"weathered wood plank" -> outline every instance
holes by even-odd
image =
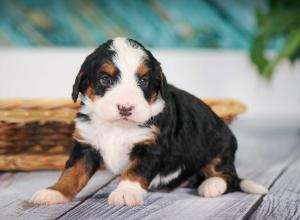
[[[35,191],[49,186],[55,182],[61,173],[60,171],[43,171],[39,172],[35,172],[5,173],[0,176],[0,213],[1,219],[53,219],[58,217],[78,204],[87,197],[94,193],[113,178],[112,174],[106,171],[100,171],[96,173],[87,186],[77,197],[74,201],[67,204],[54,205],[50,206],[41,206],[33,205],[27,202]]]
[[[272,220],[293,219],[300,219],[300,171],[299,173],[300,167],[300,158],[297,161],[291,164],[288,168],[279,178],[274,184],[270,191],[270,193],[264,197],[262,204],[261,204],[251,217],[251,219],[262,219],[266,220],[268,219]]]
[[[74,209],[62,216],[62,219],[242,219],[250,214],[252,209],[261,198],[259,195],[252,195],[238,192],[229,194],[216,198],[202,198],[196,195],[196,191],[192,189],[187,189],[181,188],[171,193],[150,193],[147,197],[144,205],[137,207],[109,207],[107,204],[107,198],[110,192],[115,188],[117,181],[115,181],[108,186],[102,189],[93,196],[85,201]],[[240,176],[250,178],[266,185],[270,186],[291,161],[299,154],[300,149],[295,147],[299,140],[297,132],[279,132],[279,130],[265,130],[263,127],[259,128],[239,128],[236,132],[240,143],[240,148],[237,154],[237,168]]]

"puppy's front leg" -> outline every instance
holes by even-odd
[[[116,189],[109,195],[108,201],[109,205],[127,205],[131,206],[138,205],[142,205],[146,194],[148,189],[149,184],[155,174],[153,173],[153,169],[148,169],[151,167],[151,163],[146,169],[145,161],[141,161],[140,159],[136,158],[131,163],[125,172],[121,175],[120,182]]]
[[[61,203],[65,203],[72,200],[76,195],[87,183],[91,177],[99,167],[102,160],[101,156],[89,145],[84,145],[76,141],[74,146],[70,154],[69,160],[67,161],[63,172],[57,182],[52,186],[41,190],[36,192],[31,198],[31,202],[37,204],[45,204],[47,205]]]

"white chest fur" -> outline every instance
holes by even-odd
[[[80,134],[83,139],[90,144],[100,152],[104,160],[106,166],[109,170],[115,174],[119,174],[123,172],[127,167],[130,161],[130,153],[135,143],[141,142],[147,140],[152,137],[153,133],[153,128],[140,127],[134,124],[131,124],[127,122],[116,123],[100,122],[96,122],[93,120],[86,122],[77,119],[76,124],[76,128]]]

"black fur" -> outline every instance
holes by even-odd
[[[108,61],[112,63],[112,56],[114,55],[114,51],[108,49],[111,46],[112,40],[109,40],[94,50],[94,52],[87,56],[87,57],[81,66],[80,70],[75,80],[75,82],[73,86],[72,99],[73,99],[75,103],[76,101],[80,92],[82,95],[89,85],[90,85],[94,88],[97,93],[97,95],[103,95],[105,91],[105,88],[101,87],[99,84],[99,78],[103,73],[99,72],[99,68],[103,63]],[[118,77],[116,74],[116,78]]]
[[[166,176],[180,168],[182,172],[179,177],[175,179],[166,185],[160,185],[158,189],[163,189],[170,190],[178,186],[190,178],[195,178],[199,180],[195,185],[199,186],[200,182],[204,180],[203,174],[200,171],[203,166],[207,164],[216,157],[221,157],[221,163],[216,166],[216,171],[219,171],[231,177],[231,181],[227,191],[232,191],[239,190],[239,184],[240,180],[236,173],[234,165],[234,157],[237,146],[237,142],[233,134],[227,126],[207,105],[197,98],[192,95],[173,86],[169,85],[167,87],[168,98],[164,111],[158,115],[153,119],[153,123],[160,129],[160,135],[157,137],[156,144],[152,146],[137,145],[130,154],[132,158],[140,158],[141,164],[136,170],[139,175],[143,176],[150,182],[156,174]]]
[[[162,71],[160,64],[149,51],[136,41],[128,40],[133,47],[141,47],[146,52],[148,59],[144,61],[150,67],[150,71],[146,75],[150,81],[150,85],[143,91],[146,99],[149,98],[153,91],[158,91],[161,95],[165,102],[165,107],[163,111],[143,125],[139,126],[146,126],[155,125],[160,131],[154,144],[137,144],[133,149],[131,153],[131,159],[139,158],[140,163],[135,169],[135,173],[143,177],[150,183],[157,174],[165,176],[179,169],[182,171],[180,175],[169,183],[165,185],[159,185],[158,189],[170,190],[178,186],[184,182],[190,179],[190,186],[198,186],[205,178],[200,169],[217,157],[222,161],[214,168],[219,172],[230,177],[228,183],[227,192],[240,190],[239,186],[240,180],[236,172],[234,164],[235,152],[237,148],[237,141],[228,126],[204,103],[196,97],[167,83],[166,78]],[[97,71],[102,62],[112,61],[113,52],[108,49],[113,41],[108,41],[102,45],[86,58],[76,79],[73,88],[72,99],[76,101],[79,93],[84,93],[88,86],[92,86],[98,95],[103,96],[106,89],[97,84],[98,80],[97,76],[102,75]],[[76,143],[74,150],[78,149],[87,159],[92,161],[92,169],[94,173],[95,160],[99,157],[93,152]],[[89,116],[82,114],[77,114],[77,117],[83,120],[90,121]],[[76,153],[72,153],[70,160],[70,166],[76,155]]]
[[[66,162],[65,169],[66,169],[73,166],[78,160],[84,160],[89,176],[92,176],[103,162],[103,160],[101,156],[94,148],[89,145],[80,143],[74,140],[74,144],[71,150],[68,161]]]
[[[76,118],[82,120],[82,121],[86,121],[87,122],[91,120],[89,116],[80,112],[79,111],[76,115]],[[83,105],[82,103],[81,105]]]

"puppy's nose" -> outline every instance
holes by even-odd
[[[133,110],[134,106],[129,106],[117,105],[117,107],[121,116],[123,117],[127,117],[131,115],[132,113],[131,111]]]

